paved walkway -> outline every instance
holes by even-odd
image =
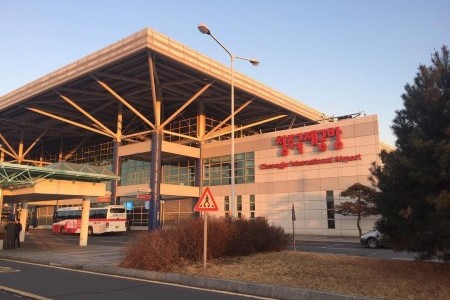
[[[277,299],[284,299],[309,300],[316,299],[339,300],[366,300],[370,298],[356,297],[318,291],[276,286],[241,282],[230,280],[219,279],[168,273],[163,273],[121,268],[117,266],[123,256],[123,248],[120,246],[109,246],[89,245],[85,247],[76,246],[74,247],[65,247],[62,249],[36,249],[27,247],[25,242],[23,247],[19,249],[0,251],[0,259],[9,259],[64,267],[76,269],[81,269],[94,272],[158,281],[175,283],[183,285],[200,287],[253,295]],[[359,241],[357,238],[339,237],[307,236],[298,236],[295,240],[322,241],[331,239],[334,241],[354,243]]]

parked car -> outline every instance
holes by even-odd
[[[370,248],[377,248],[381,246],[384,246],[386,243],[385,239],[383,239],[383,235],[377,230],[373,230],[363,234],[360,238],[360,241],[362,245],[366,245]]]

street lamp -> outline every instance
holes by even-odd
[[[212,37],[227,53],[230,57],[231,89],[231,163],[231,197],[230,201],[231,211],[231,216],[235,217],[236,213],[235,200],[235,142],[235,136],[234,132],[235,128],[235,120],[234,116],[235,112],[234,105],[234,60],[239,59],[249,61],[253,66],[257,66],[260,62],[258,60],[241,57],[235,55],[231,52],[214,36],[206,25],[202,23],[197,28],[202,34],[206,34]]]

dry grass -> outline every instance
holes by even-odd
[[[351,295],[391,299],[450,299],[450,264],[446,263],[383,260],[367,258],[283,251],[259,254],[249,256],[220,259],[209,261],[207,269],[203,270],[203,264],[187,265],[174,272],[201,276],[224,278],[243,281],[333,292]]]

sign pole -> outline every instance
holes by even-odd
[[[205,210],[204,215],[204,240],[203,247],[204,245],[203,254],[203,266],[204,270],[206,269],[207,259],[207,224],[208,214]]]
[[[203,212],[204,214],[204,230],[203,253],[203,268],[206,269],[207,259],[207,226],[208,212],[211,211],[218,211],[218,207],[209,188],[210,187],[206,187],[194,208],[194,211],[199,212]]]
[[[296,219],[294,204],[292,204],[292,209],[291,213],[292,221],[293,239],[293,251],[296,251],[296,247],[295,234],[295,225],[294,223]]]

